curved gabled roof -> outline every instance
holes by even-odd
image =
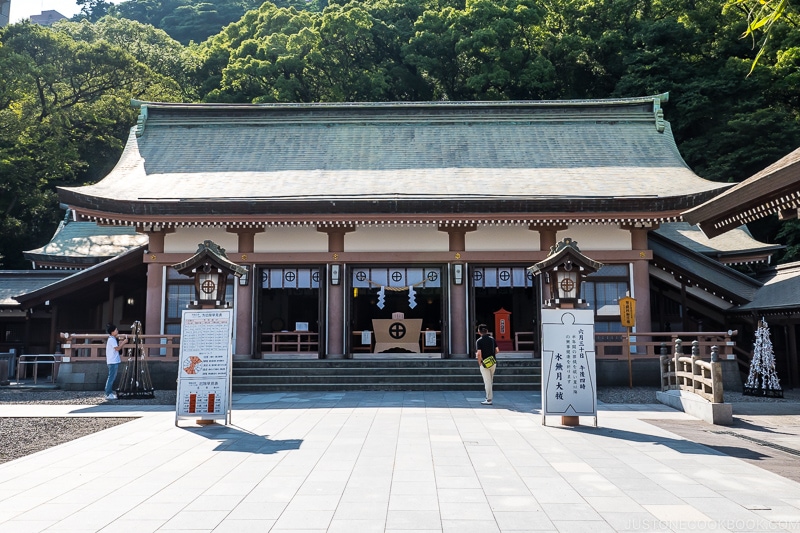
[[[286,219],[294,215],[311,222],[343,216],[377,217],[426,215],[446,221],[464,213],[501,217],[551,218],[556,214],[587,222],[603,218],[655,221],[680,219],[679,213],[719,193],[726,185],[701,179],[688,168],[678,152],[668,124],[662,119],[660,105],[665,95],[644,98],[553,102],[443,102],[368,104],[283,104],[251,105],[143,103],[139,126],[132,131],[121,159],[109,176],[92,186],[59,188],[60,198],[85,218],[115,223],[201,222],[224,216],[228,223]]]
[[[800,207],[800,147],[763,170],[712,199],[684,213],[684,219],[693,224],[697,224],[708,237],[714,237],[741,225],[752,222],[773,214],[778,214],[781,219],[797,218]]]
[[[101,226],[93,222],[77,222],[70,219],[71,214],[68,210],[67,216],[57,229],[50,242],[39,248],[23,252],[25,258],[33,262],[36,268],[84,268],[98,263],[131,249],[148,244],[148,235],[136,233],[135,228],[128,226]]]

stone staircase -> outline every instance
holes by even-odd
[[[259,360],[234,361],[232,379],[233,392],[322,391],[353,391],[362,390],[385,391],[427,391],[482,390],[484,385],[475,359],[388,359],[366,360],[356,359],[334,360],[305,360],[271,359]],[[494,380],[495,390],[539,390],[541,381],[541,359],[500,359]]]

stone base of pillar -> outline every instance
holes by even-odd
[[[453,359],[466,359],[470,357],[470,355],[468,354],[451,354],[453,353],[446,355],[446,358]]]
[[[325,359],[346,359],[351,358],[346,354],[332,354],[328,353],[330,354],[326,354]]]

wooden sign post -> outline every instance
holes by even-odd
[[[631,336],[631,328],[635,326],[636,306],[636,300],[628,296],[619,299],[621,325],[627,328],[627,342],[626,340],[628,362],[629,378],[629,387],[632,388],[632,373],[631,350],[630,338]]]

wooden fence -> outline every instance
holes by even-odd
[[[75,361],[95,361],[99,359],[105,360],[105,351],[108,335],[100,334],[61,334],[62,343],[61,347],[65,357],[74,358]],[[167,360],[178,360],[180,344],[180,335],[140,335],[142,346],[148,356],[156,358],[163,358]],[[130,342],[124,346],[123,350],[129,350],[135,346]]]
[[[638,332],[629,338],[626,333],[595,333],[595,346],[597,359],[617,360],[628,360],[628,343],[634,360],[647,359],[658,359],[661,355],[663,345],[674,345],[677,340],[690,341],[697,344],[698,356],[708,358],[711,354],[712,346],[722,346],[719,356],[725,359],[736,359],[733,337],[737,331],[721,332]],[[104,359],[107,335],[99,334],[61,334],[61,348],[65,356],[87,361]],[[141,335],[148,356],[175,359],[179,356],[180,335]],[[527,345],[520,352],[532,352],[535,358],[539,356],[531,342],[531,346]],[[127,349],[133,346],[129,343]]]
[[[723,393],[722,370],[717,346],[711,346],[710,362],[700,358],[700,343],[696,341],[691,342],[691,356],[686,356],[683,352],[683,341],[679,338],[675,340],[673,355],[669,355],[665,346],[660,357],[661,379],[661,391],[674,390],[680,390],[694,393],[714,403],[723,403]]]

